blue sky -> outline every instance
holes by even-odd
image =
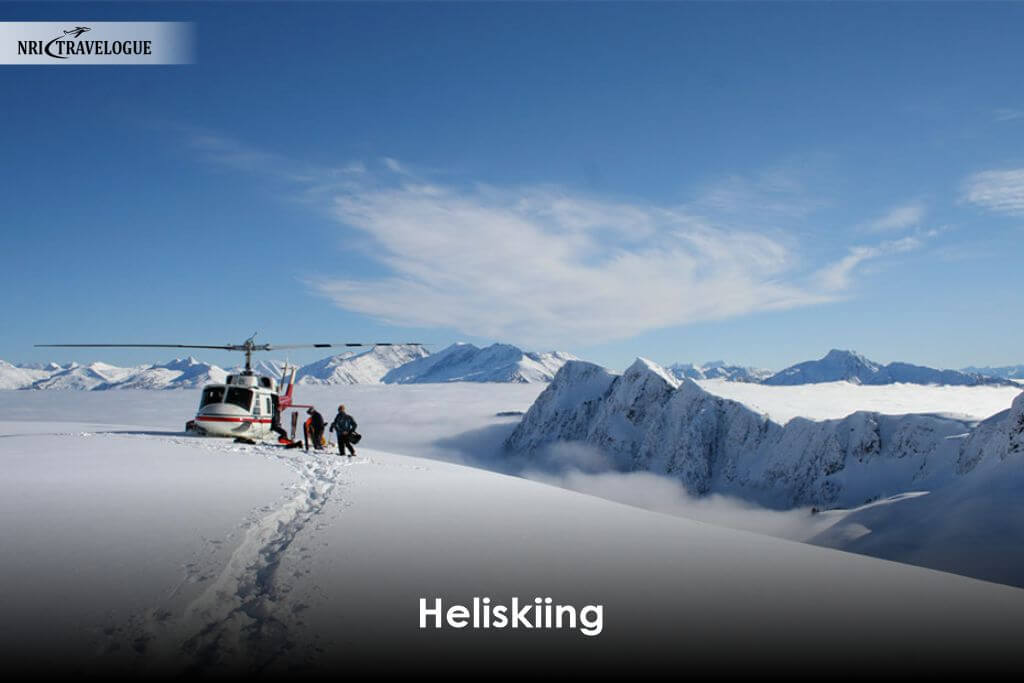
[[[558,348],[618,368],[639,354],[663,362],[719,359],[774,368],[848,347],[881,361],[905,360],[944,367],[1024,362],[1020,293],[1024,282],[1024,96],[1020,89],[1024,4],[663,3],[659,4],[43,4],[0,7],[3,20],[190,20],[197,30],[197,63],[170,67],[0,67],[0,207],[6,258],[0,276],[6,311],[0,358],[16,361],[101,359],[117,363],[161,360],[173,353],[35,350],[34,342],[103,341],[226,343],[258,331],[263,341],[507,341],[533,349]]]

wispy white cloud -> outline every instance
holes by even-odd
[[[882,232],[903,230],[919,226],[927,212],[926,206],[921,201],[915,201],[893,207],[882,215],[861,225],[862,229],[871,232]]]
[[[186,133],[186,144],[198,153],[201,158],[208,163],[259,176],[272,178],[290,183],[307,191],[333,187],[338,184],[366,174],[368,170],[364,162],[358,161],[330,167],[298,162],[287,156],[270,152],[222,135],[189,129]],[[386,158],[383,163],[388,165]]]
[[[386,168],[394,173],[405,175],[411,175],[411,172],[401,163],[399,161],[389,157],[384,157],[382,161]]]
[[[642,201],[609,200],[555,186],[500,187],[484,184],[441,183],[398,160],[383,157],[373,164],[353,163],[332,167],[306,165],[217,136],[195,134],[189,142],[209,162],[289,182],[290,194],[321,208],[360,238],[348,234],[345,245],[380,267],[380,277],[323,276],[307,280],[311,288],[344,309],[398,325],[452,328],[467,334],[539,346],[603,342],[632,337],[651,330],[766,311],[814,305],[836,300],[852,287],[863,263],[920,246],[917,237],[853,248],[837,262],[815,270],[802,263],[797,231],[786,230],[825,203],[807,192],[793,174],[778,170],[748,178],[734,175],[706,187],[688,204],[668,206]],[[890,225],[913,218],[906,212],[887,217]]]
[[[554,344],[583,339],[594,342],[631,337],[649,330],[703,320],[725,318],[759,310],[783,309],[823,302],[828,298],[793,283],[794,255],[783,244],[758,233],[721,229],[680,209],[598,200],[548,188],[501,189],[483,186],[465,189],[418,183],[405,183],[389,188],[373,188],[337,197],[334,204],[338,220],[371,236],[377,250],[374,257],[392,271],[390,276],[372,280],[322,278],[312,284],[341,307],[405,325],[450,327],[472,334],[536,344]]]
[[[765,311],[813,305],[835,300],[853,285],[863,263],[919,247],[918,237],[853,248],[839,261],[808,274],[790,235],[737,227],[745,215],[740,209],[749,199],[740,190],[745,181],[734,181],[726,218],[716,219],[709,208],[713,202],[725,208],[725,194],[704,195],[688,205],[664,206],[635,201],[609,201],[551,186],[500,188],[488,185],[453,186],[416,178],[403,168],[389,183],[381,180],[339,193],[333,199],[336,220],[363,233],[373,246],[371,257],[387,269],[388,275],[373,279],[323,277],[310,281],[312,287],[342,308],[401,325],[454,328],[470,334],[536,345],[611,341],[662,328]],[[782,186],[800,212],[808,210],[793,185]]]
[[[710,213],[725,219],[741,217],[745,220],[757,219],[760,223],[798,219],[809,215],[827,204],[823,199],[807,192],[799,175],[785,168],[775,168],[750,177],[742,175],[728,175],[700,188],[697,198],[691,204],[691,209],[699,213]]]
[[[994,212],[1017,216],[1024,215],[1024,168],[983,171],[969,176],[964,183],[963,200]]]
[[[839,292],[849,289],[858,267],[867,261],[908,252],[918,249],[923,245],[923,240],[918,237],[906,237],[898,240],[886,241],[876,245],[851,247],[846,256],[837,262],[829,265],[817,272],[817,280],[822,290],[826,292]]]
[[[998,122],[1005,122],[1024,118],[1024,110],[1012,108],[998,108],[993,111],[993,119]]]

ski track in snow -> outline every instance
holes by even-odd
[[[388,466],[362,454],[355,459],[341,458],[330,450],[309,453],[266,445],[246,445],[189,437],[157,437],[139,434],[127,438],[163,438],[172,443],[212,450],[245,452],[282,462],[299,474],[299,481],[291,487],[293,494],[274,504],[261,507],[250,521],[243,522],[244,534],[241,541],[219,573],[202,570],[200,561],[185,565],[185,577],[166,597],[170,601],[185,583],[214,580],[176,616],[166,606],[155,606],[131,617],[127,628],[107,628],[108,652],[120,651],[124,645],[164,673],[167,663],[180,662],[183,654],[191,664],[179,674],[222,673],[253,673],[266,668],[293,645],[288,636],[288,623],[304,606],[289,604],[286,598],[291,586],[279,579],[277,571],[282,558],[300,532],[315,521],[334,491],[349,484],[343,474],[348,467],[363,465]],[[219,545],[224,540],[208,539],[207,544]],[[125,435],[105,434],[113,438]]]

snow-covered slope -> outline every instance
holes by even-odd
[[[1007,384],[1007,380],[952,370],[941,370],[900,362],[894,362],[887,365],[880,365],[855,352],[833,349],[821,359],[799,363],[783,370],[762,381],[769,385],[792,385],[839,381],[870,385],[898,383],[954,385]]]
[[[1024,565],[1024,453],[1024,397],[1022,393],[1010,408],[979,425],[964,442],[959,453],[957,469],[961,475],[955,483],[924,496],[918,496],[845,514],[837,524],[810,541],[814,543],[846,550],[965,574],[989,580],[1024,585],[1021,569]]]
[[[560,367],[575,357],[563,352],[529,353],[511,345],[497,343],[482,349],[471,344],[457,343],[429,356],[412,361],[387,373],[383,378],[384,383],[430,383],[463,381],[484,382],[549,382]]]
[[[0,561],[0,631],[5,670],[60,673],[213,678],[294,672],[333,678],[371,668],[376,673],[475,675],[499,660],[506,671],[535,676],[539,661],[547,673],[601,675],[663,671],[666,652],[694,652],[688,670],[723,675],[788,671],[817,675],[843,661],[844,672],[861,675],[967,667],[976,673],[1017,662],[1024,591],[659,514],[496,473],[366,448],[351,463],[324,452],[306,454],[167,433],[178,419],[164,410],[141,419],[129,410],[119,415],[129,426],[24,421],[0,423],[0,525],[5,550]],[[589,639],[576,629],[417,629],[418,600],[440,598],[445,605],[470,605],[475,595],[500,603],[551,596],[558,605],[602,605],[603,632]],[[119,392],[101,392],[68,405],[124,403]],[[655,369],[633,388],[658,392]],[[590,382],[601,384],[601,373],[575,367]],[[65,401],[56,394],[31,400]],[[165,391],[156,400],[179,400]]]
[[[665,367],[674,376],[679,379],[687,378],[697,380],[719,379],[738,382],[757,383],[761,382],[772,375],[772,371],[758,368],[728,365],[721,361],[713,361],[699,366],[688,363],[676,363]]]
[[[397,345],[395,346],[377,346],[363,353],[355,354],[349,352],[325,358],[302,367],[297,374],[297,382],[304,384],[378,384],[388,372],[415,360],[428,357],[429,353],[424,347],[416,345]]]
[[[961,420],[929,415],[890,416],[864,411],[839,419],[819,421],[795,418],[783,427],[739,403],[711,395],[689,379],[680,382],[652,362],[640,359],[619,376],[587,362],[569,362],[539,397],[505,444],[512,457],[542,458],[565,441],[593,447],[618,471],[645,470],[678,478],[692,494],[727,493],[779,509],[803,505],[852,507],[873,499],[912,490],[938,488],[974,466],[964,460],[974,458],[968,444],[976,443],[981,431],[965,441],[970,425]],[[988,454],[998,447],[987,443],[979,449]]]

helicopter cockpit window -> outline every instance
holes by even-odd
[[[272,382],[270,378],[266,377],[260,377],[260,384],[262,387],[269,388],[272,386]]]
[[[248,389],[233,387],[228,389],[226,397],[226,402],[236,405],[248,411],[252,402],[253,392]]]
[[[225,389],[222,387],[211,387],[203,390],[200,407],[215,403],[221,403],[224,399]]]

